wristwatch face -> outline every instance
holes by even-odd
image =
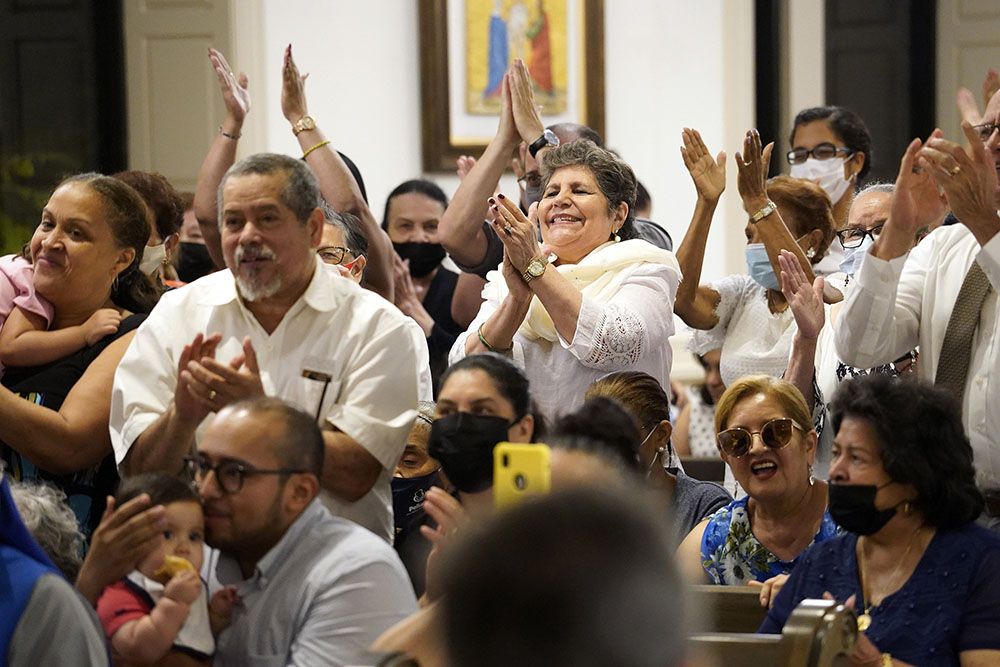
[[[548,144],[554,146],[558,146],[560,143],[558,136],[551,130],[546,128],[543,133],[543,136]]]
[[[529,263],[526,268],[526,272],[533,277],[537,278],[543,274],[546,266],[544,262],[537,258],[532,260]]]
[[[315,121],[312,117],[307,115],[298,120],[295,127],[298,132],[315,129],[316,125]]]

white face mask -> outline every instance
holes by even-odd
[[[844,167],[847,157],[834,157],[824,160],[819,160],[815,158],[808,158],[804,163],[791,165],[790,176],[794,178],[806,179],[815,182],[818,178],[818,184],[827,194],[830,198],[832,203],[836,204],[844,195],[855,179],[853,174],[849,180],[844,178]]]
[[[140,270],[147,275],[152,275],[163,262],[166,258],[165,243],[153,246],[146,246],[143,251],[143,255],[140,264]]]

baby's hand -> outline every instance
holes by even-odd
[[[240,601],[235,586],[228,586],[214,593],[209,603],[209,611],[210,625],[213,635],[217,636],[230,624],[230,620],[233,607]]]
[[[104,308],[98,310],[89,317],[82,326],[86,345],[91,346],[106,336],[114,333],[118,330],[122,317],[120,312],[115,309],[109,308]]]
[[[203,585],[199,575],[194,572],[185,570],[174,575],[166,585],[164,589],[164,596],[169,598],[175,601],[190,605],[196,600],[202,591]]]
[[[240,600],[235,586],[228,586],[216,592],[211,598],[209,604],[209,608],[212,613],[221,616],[229,616],[234,605]]]

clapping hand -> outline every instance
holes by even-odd
[[[220,83],[224,103],[226,107],[228,119],[232,120],[237,126],[241,126],[250,109],[250,95],[248,89],[248,75],[241,71],[237,77],[221,52],[214,49],[208,48],[209,58],[213,65]]]
[[[738,190],[749,214],[753,214],[760,208],[759,204],[766,200],[766,183],[770,160],[774,144],[772,142],[762,149],[762,143],[759,133],[756,129],[752,129],[747,132],[744,140],[743,153],[737,152],[735,156],[738,170]]]
[[[518,206],[511,200],[502,194],[489,198],[490,210],[493,217],[494,229],[503,243],[510,262],[516,270],[523,273],[530,261],[539,256],[541,252],[537,238],[534,224],[525,217]]]
[[[529,73],[527,67],[521,59],[515,59],[511,65],[505,77],[510,91],[511,105],[513,118],[517,131],[523,141],[529,144],[538,139],[545,129],[535,102]]]
[[[726,153],[722,150],[714,160],[698,131],[694,129],[684,128],[682,132],[683,145],[680,150],[685,164],[695,185],[699,198],[709,201],[717,201],[725,189],[726,183]]]
[[[997,178],[996,167],[992,157],[987,151],[977,132],[970,123],[964,121],[961,125],[967,141],[966,147],[944,139],[937,131],[919,151],[918,160],[921,167],[930,170],[930,175],[943,190],[954,214],[983,244],[1000,231],[1000,219],[997,214],[996,200]]]
[[[781,250],[779,258],[781,270],[781,290],[793,313],[798,329],[798,335],[811,340],[816,339],[825,323],[825,311],[823,299],[824,279],[821,275],[817,277],[811,286],[808,281],[807,276],[795,255],[787,250]]]
[[[308,113],[304,88],[308,74],[301,76],[292,56],[290,43],[285,50],[282,73],[282,86],[281,105],[283,114],[288,121],[292,123],[296,122]]]

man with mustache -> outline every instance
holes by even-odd
[[[122,474],[158,471],[179,472],[207,416],[240,399],[263,395],[284,399],[315,417],[322,428],[326,451],[320,497],[333,513],[351,519],[391,541],[392,525],[390,479],[415,415],[418,398],[418,371],[427,365],[427,346],[389,302],[345,279],[316,256],[324,224],[316,178],[305,163],[283,155],[258,154],[238,162],[227,171],[219,187],[221,245],[227,268],[164,296],[136,336],[116,372],[111,411],[111,431],[117,459]]]

